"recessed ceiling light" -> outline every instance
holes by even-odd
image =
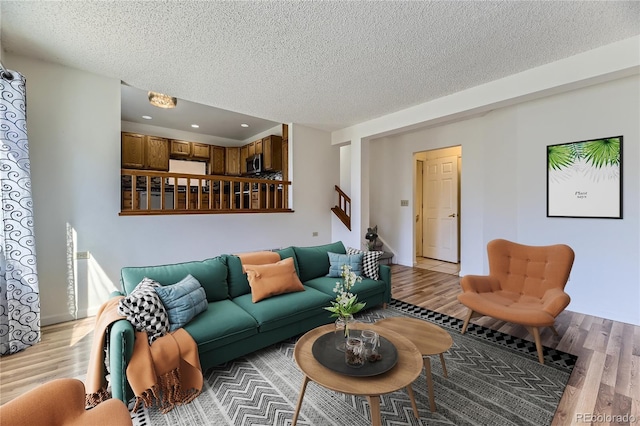
[[[246,128],[250,126],[249,125],[245,123],[242,123],[241,126],[242,127]]]
[[[153,117],[146,115],[145,115],[141,117],[144,119],[149,120],[153,119],[151,118]]]
[[[196,124],[192,124],[191,127],[194,128],[199,128],[199,125]]]

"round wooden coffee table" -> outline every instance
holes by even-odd
[[[333,323],[313,329],[301,337],[296,344],[294,351],[294,358],[298,366],[304,375],[303,381],[292,424],[296,425],[306,388],[310,380],[328,389],[347,394],[365,396],[369,403],[372,425],[377,426],[381,425],[380,404],[380,395],[394,392],[403,388],[407,389],[415,416],[419,417],[411,384],[420,374],[422,370],[422,355],[416,346],[408,339],[389,329],[380,327],[374,324],[361,324],[358,328],[372,329],[392,343],[398,351],[398,360],[396,365],[388,371],[378,375],[366,377],[355,377],[341,374],[325,367],[316,360],[312,352],[313,343],[321,336],[336,329]]]
[[[430,408],[432,412],[436,411],[433,383],[430,360],[429,355],[439,355],[443,370],[444,377],[448,377],[443,353],[447,351],[452,345],[453,341],[450,335],[442,328],[434,324],[419,319],[399,317],[387,318],[377,321],[375,324],[379,326],[396,332],[408,337],[416,346],[422,355],[424,360],[424,364],[429,395]]]

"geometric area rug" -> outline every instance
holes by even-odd
[[[415,419],[407,393],[403,390],[381,396],[381,418],[384,425],[550,425],[577,357],[563,352],[545,348],[545,365],[539,364],[534,343],[472,324],[464,335],[459,334],[463,321],[394,299],[386,309],[379,307],[359,313],[357,320],[370,323],[385,317],[413,317],[437,324],[451,334],[454,346],[444,354],[448,375],[445,379],[438,356],[431,361],[437,412],[430,413],[424,369],[412,386],[421,418]],[[142,409],[132,415],[135,426],[214,425],[291,425],[303,377],[293,359],[293,350],[298,336],[204,371],[204,386],[201,395],[189,404],[175,408],[167,414],[161,414],[157,408]],[[336,393],[311,382],[307,387],[298,421],[299,425],[365,426],[371,424],[367,398]]]

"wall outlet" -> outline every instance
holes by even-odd
[[[405,207],[409,206],[409,200],[401,200],[401,206]]]
[[[317,237],[319,235],[317,231],[313,231],[315,232],[312,232],[312,236],[315,237]]]
[[[86,251],[84,252],[77,252],[76,255],[76,259],[90,259],[91,255],[90,256],[90,252]]]

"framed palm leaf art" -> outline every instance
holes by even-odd
[[[622,219],[622,160],[623,136],[616,136],[607,138],[588,140],[547,146],[547,217],[588,218],[601,218]]]

